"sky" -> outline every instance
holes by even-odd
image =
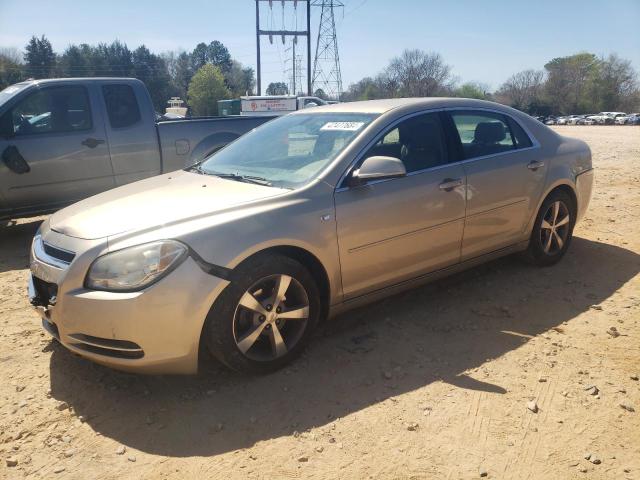
[[[635,69],[640,72],[640,0],[438,0],[343,0],[344,6],[334,11],[344,87],[366,76],[374,76],[407,47],[440,53],[460,82],[473,81],[482,82],[495,89],[512,74],[528,68],[540,69],[552,58],[587,51],[600,55],[615,53],[632,61]],[[0,48],[15,47],[22,50],[32,34],[48,37],[57,53],[61,53],[69,44],[109,42],[118,38],[132,49],[143,43],[156,53],[172,50],[192,50],[197,43],[218,40],[225,44],[234,58],[246,65],[256,67],[255,2],[251,0],[184,0],[180,2],[164,0],[111,0],[107,2],[72,0],[0,0]],[[291,56],[275,37],[273,46],[266,37],[262,40],[263,90],[270,81],[287,81],[283,59]],[[263,2],[261,28],[281,29],[283,20],[281,2],[274,0],[272,12],[267,2]],[[284,19],[285,28],[292,29],[295,25],[292,3],[287,3]],[[320,8],[313,7],[312,22],[313,50],[318,29]],[[298,2],[298,28],[304,29],[304,2]],[[297,50],[306,51],[302,39]]]

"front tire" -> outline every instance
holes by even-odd
[[[526,254],[527,259],[532,263],[539,266],[549,266],[559,262],[565,254],[571,242],[576,219],[576,208],[572,198],[566,193],[562,191],[554,191],[544,201],[537,215]]]
[[[320,317],[321,306],[318,288],[312,276],[304,266],[295,260],[279,254],[267,253],[249,259],[236,268],[231,283],[225,288],[212,307],[205,323],[205,338],[208,349],[215,357],[230,368],[245,373],[266,373],[274,371],[289,363],[301,353]]]

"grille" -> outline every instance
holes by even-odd
[[[72,345],[76,348],[92,353],[116,358],[137,359],[144,357],[144,351],[139,345],[131,341],[111,339],[101,338],[79,333],[75,333],[68,336],[75,341]]]
[[[69,264],[72,262],[75,257],[75,253],[61,249],[57,247],[51,245],[43,241],[43,248],[46,254],[62,262]]]
[[[56,284],[49,282],[47,282],[37,277],[33,276],[33,282],[39,304],[44,306],[51,305],[55,304],[58,288]]]

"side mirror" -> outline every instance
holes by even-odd
[[[385,156],[373,156],[364,160],[359,169],[353,172],[349,184],[351,186],[359,186],[371,181],[401,177],[406,176],[406,170],[402,161],[397,158]]]

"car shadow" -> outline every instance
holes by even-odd
[[[0,221],[0,249],[3,254],[0,258],[0,274],[4,272],[29,268],[29,250],[32,239],[42,222],[42,218],[33,219],[25,223],[15,223],[11,221]]]
[[[213,455],[249,447],[258,442],[326,425],[334,420],[399,395],[441,380],[462,389],[480,390],[498,395],[507,392],[498,380],[473,370],[523,345],[532,338],[553,329],[561,336],[563,323],[605,300],[640,271],[640,255],[620,247],[576,237],[568,254],[557,266],[542,269],[529,266],[510,256],[345,314],[325,324],[302,357],[288,368],[267,376],[243,376],[209,362],[196,377],[139,376],[112,371],[73,355],[58,344],[51,343],[50,378],[53,398],[67,402],[94,430],[125,445],[149,453],[176,457]]]

